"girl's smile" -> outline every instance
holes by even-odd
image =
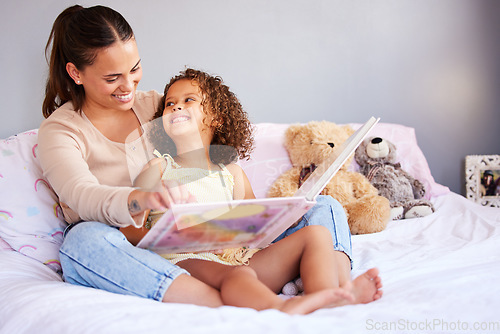
[[[169,114],[171,115],[170,119],[170,123],[172,124],[176,123],[185,122],[191,120],[191,117],[188,115],[177,113],[173,114]]]
[[[166,132],[174,142],[178,150],[191,145],[187,145],[187,143],[193,143],[194,138],[199,138],[198,145],[209,146],[213,136],[213,131],[206,123],[205,118],[210,117],[204,110],[202,104],[203,96],[197,83],[187,79],[183,79],[174,83],[168,90],[165,99],[165,106],[163,114],[163,125]]]

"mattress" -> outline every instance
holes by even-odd
[[[471,333],[500,331],[500,284],[500,209],[481,206],[453,192],[432,198],[437,212],[422,218],[392,221],[383,232],[353,236],[353,278],[371,267],[379,267],[384,286],[384,296],[373,303],[318,310],[308,315],[288,315],[275,310],[256,311],[252,309],[227,306],[212,308],[183,304],[166,304],[136,297],[119,295],[93,289],[66,284],[54,270],[34,259],[11,250],[0,251],[0,333],[226,333],[335,333],[398,332],[450,332]]]

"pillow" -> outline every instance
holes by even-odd
[[[9,244],[7,244],[4,240],[0,238],[0,251],[11,250],[12,250],[12,249]]]
[[[43,176],[36,156],[37,138],[37,130],[31,130],[0,141],[0,236],[12,249],[41,262],[57,272],[61,271],[58,252],[62,241],[62,235],[66,224],[62,218],[62,213],[57,201],[57,197]]]
[[[290,124],[266,123],[256,123],[254,129],[254,149],[249,160],[241,160],[238,163],[244,170],[248,177],[256,198],[262,198],[266,197],[267,190],[279,176],[292,167],[288,154],[283,144],[283,134]]]
[[[290,124],[268,123],[259,123],[255,125],[255,148],[249,161],[244,160],[239,162],[249,179],[257,198],[265,197],[268,189],[281,174],[292,167],[289,159],[288,154],[283,145],[283,134]],[[427,199],[445,194],[450,191],[448,188],[437,183],[432,176],[427,162],[421,150],[418,146],[414,129],[403,125],[386,123],[378,123],[368,135],[370,136],[375,135],[388,139],[396,145],[398,150],[398,157],[403,169],[422,182],[425,186]],[[349,169],[357,171],[359,168],[354,159]],[[349,124],[355,129],[359,128],[362,124],[353,123]]]

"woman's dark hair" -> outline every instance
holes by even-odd
[[[169,88],[176,82],[180,80],[187,80],[194,81],[199,87],[201,92],[202,98],[201,104],[204,112],[213,117],[206,117],[203,121],[206,125],[214,129],[214,135],[211,143],[210,152],[210,157],[213,163],[219,163],[228,164],[235,161],[238,157],[241,159],[248,159],[253,147],[253,129],[247,115],[235,94],[229,90],[229,87],[225,85],[220,77],[216,76],[212,76],[206,73],[195,69],[187,68],[187,69],[171,79],[164,89],[164,94],[160,101],[157,111],[152,119],[161,119],[165,106],[165,101]],[[150,136],[150,138],[156,149],[162,153],[167,153],[174,156],[176,155],[175,145],[171,139],[165,132],[162,121],[155,121]]]
[[[99,50],[110,46],[118,40],[125,42],[134,37],[132,29],[123,16],[111,8],[103,6],[97,6],[86,8],[79,5],[74,5],[64,10],[55,20],[45,49],[46,58],[50,49],[50,56],[47,60],[49,65],[49,71],[42,111],[45,118],[49,117],[53,111],[68,101],[72,101],[75,110],[81,111],[85,96],[84,86],[76,85],[67,72],[65,65],[69,62],[73,63],[77,69],[82,70],[87,66],[93,64]]]

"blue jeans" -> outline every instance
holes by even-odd
[[[111,292],[122,294],[139,296],[160,301],[162,300],[164,294],[174,279],[181,274],[189,274],[185,270],[172,264],[157,254],[150,251],[133,246],[117,228],[98,222],[83,222],[75,224],[65,235],[64,240],[59,252],[63,275],[65,281],[73,284],[101,289]]]
[[[139,296],[160,301],[173,280],[180,275],[189,273],[158,255],[150,251],[133,246],[117,228],[98,222],[82,222],[69,226],[65,232],[64,240],[60,250],[60,258],[64,280],[73,284],[101,289],[111,292],[122,294]],[[331,233],[335,249],[344,252],[351,258],[351,242],[349,229],[344,211],[341,205],[330,196],[319,196],[316,205],[304,215],[297,226],[286,231],[274,241],[281,239],[308,225],[322,225],[327,227]]]
[[[321,225],[326,227],[331,232],[333,244],[335,250],[343,252],[350,258],[352,267],[352,252],[351,235],[345,212],[343,208],[339,202],[328,195],[319,195],[317,198],[317,204],[305,214],[295,227],[292,227],[283,232],[274,242],[278,241],[306,226],[313,225]]]

